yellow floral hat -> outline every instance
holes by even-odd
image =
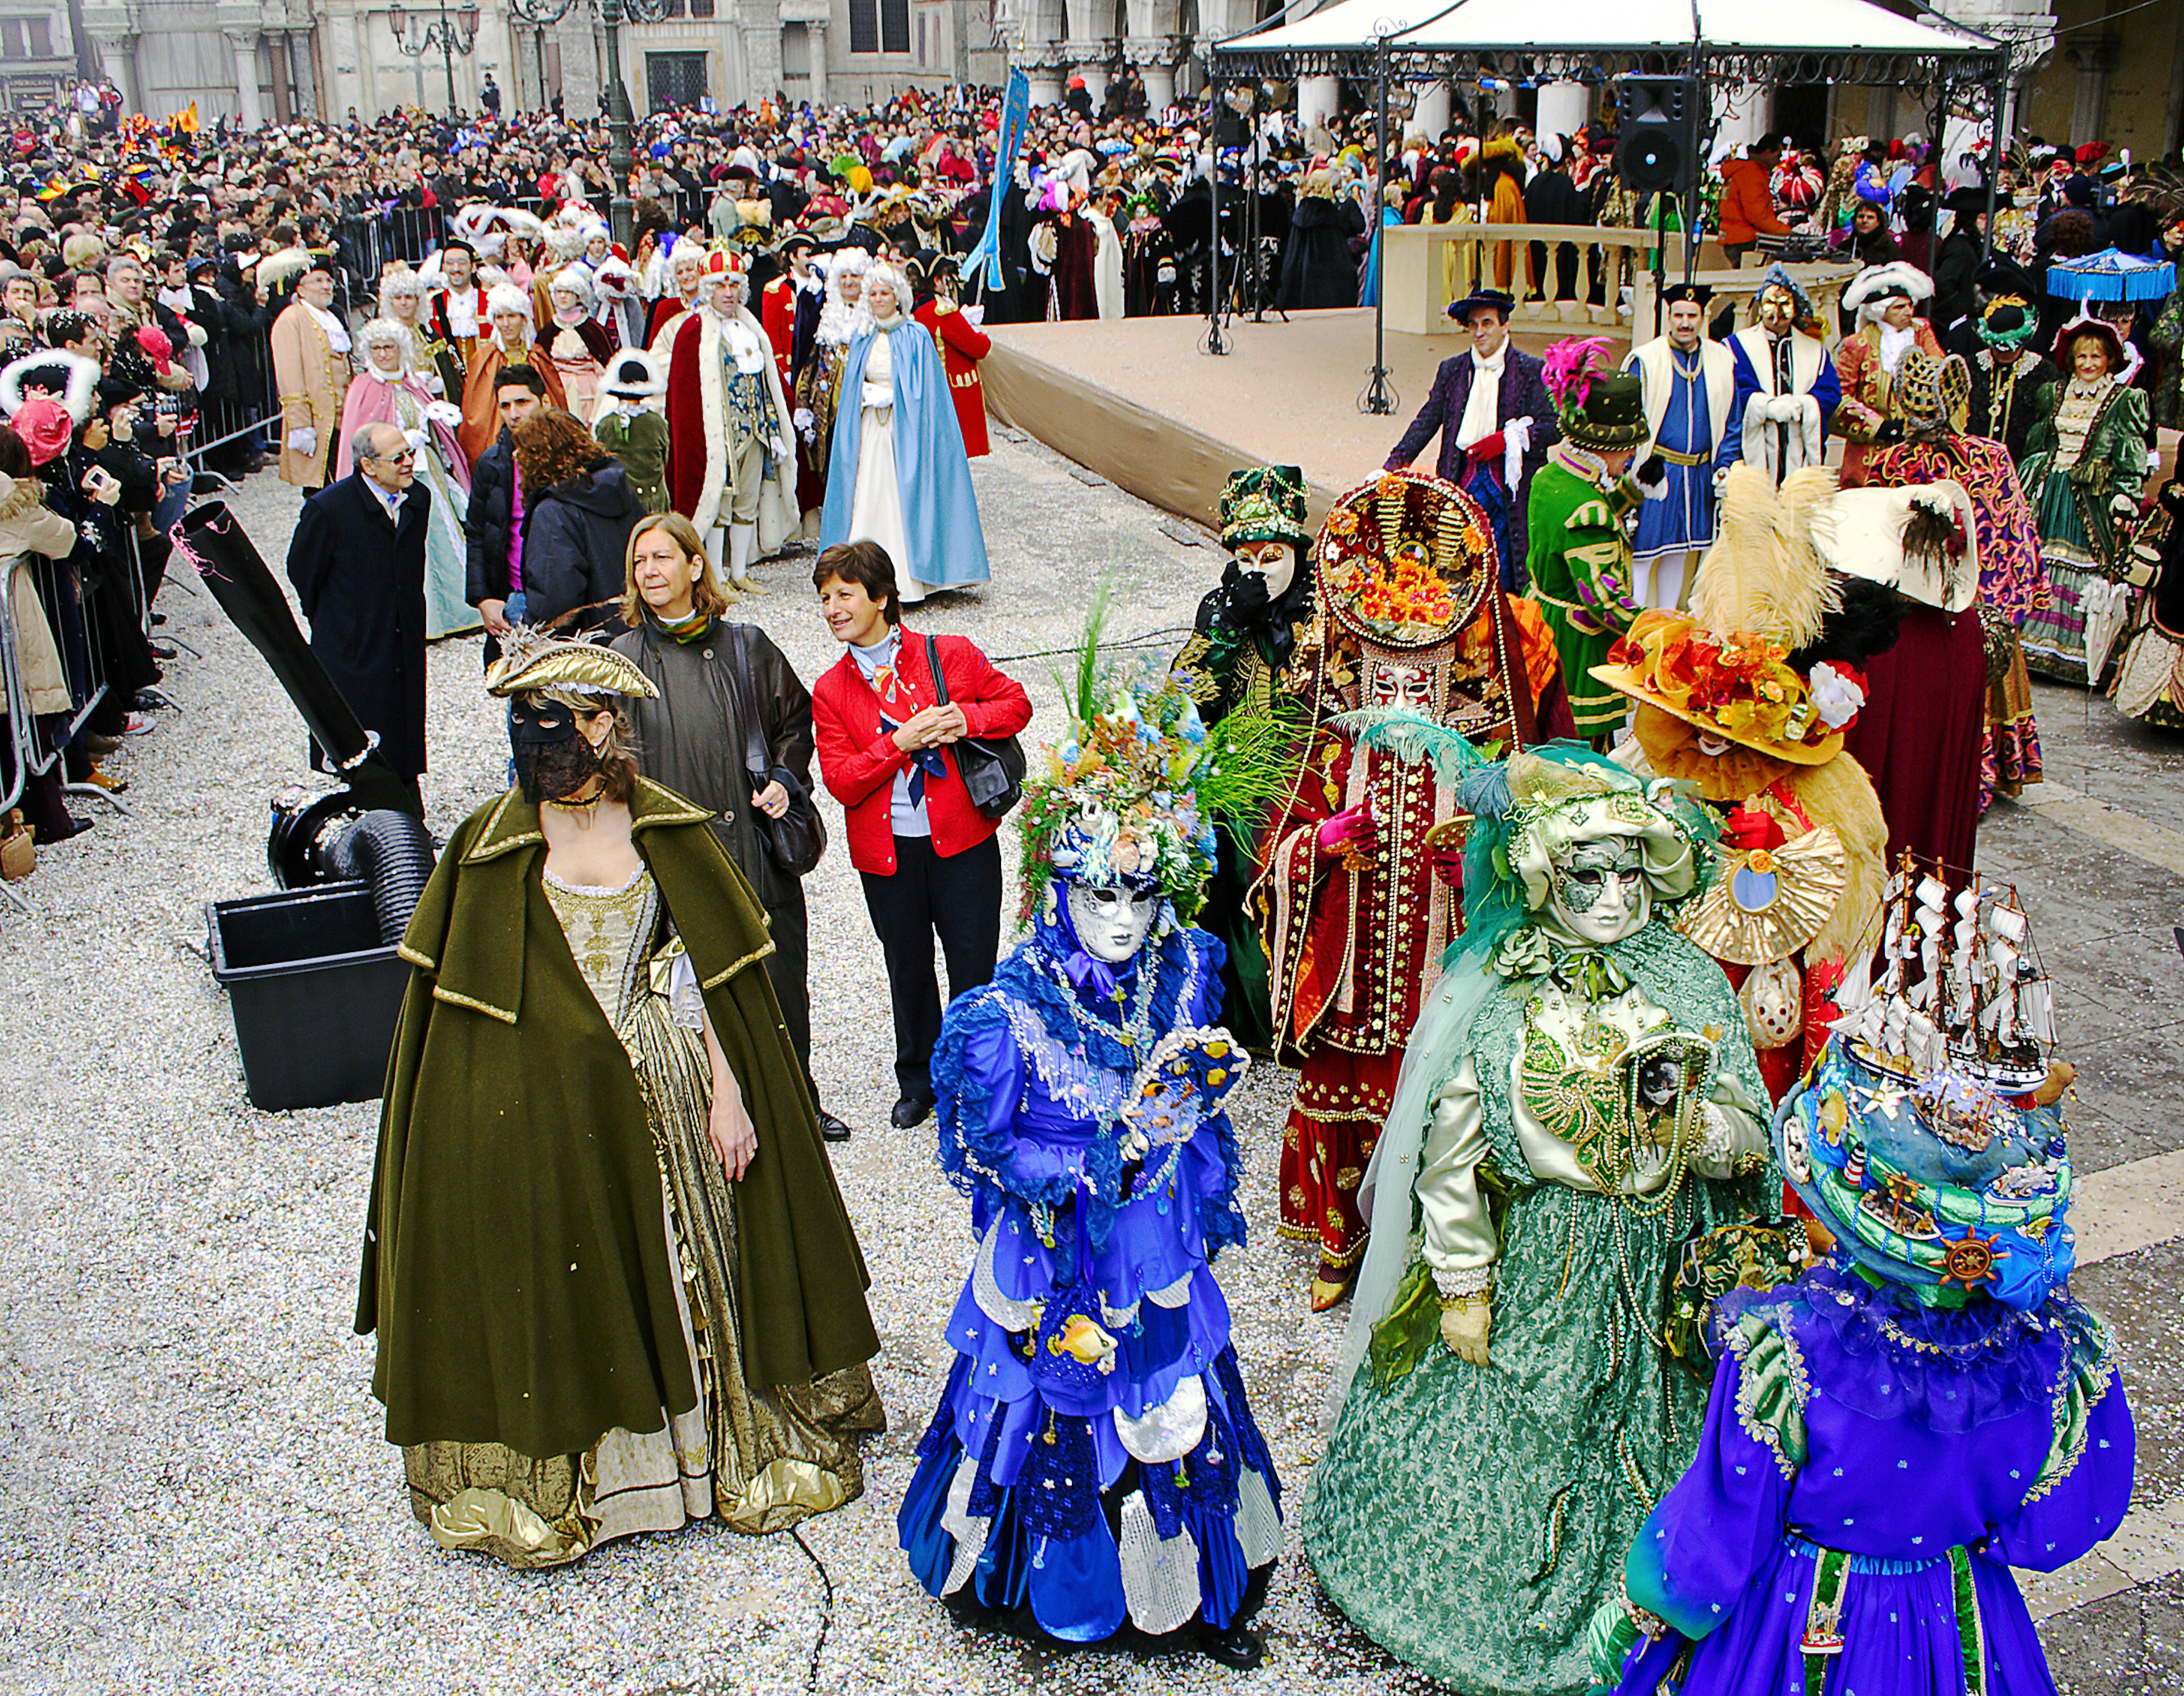
[[[1641,702],[1650,704],[1722,739],[1797,765],[1818,766],[1830,761],[1842,747],[1843,732],[1830,724],[1806,679],[1787,664],[1784,645],[1761,634],[1705,633],[1690,616],[1653,610],[1643,613],[1610,650],[1606,663],[1591,668],[1593,676]]]

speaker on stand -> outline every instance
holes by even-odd
[[[1706,81],[1699,75],[1630,75],[1616,78],[1618,123],[1615,166],[1624,185],[1637,194],[1654,196],[1652,225],[1658,238],[1652,263],[1656,318],[1665,270],[1663,197],[1673,191],[1678,198],[1685,240],[1685,276],[1696,265],[1698,177],[1705,138],[1709,132]]]

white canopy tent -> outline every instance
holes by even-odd
[[[1953,92],[2000,113],[2010,56],[2005,44],[1945,19],[1915,0],[1920,16],[1910,17],[1871,0],[1337,0],[1307,16],[1236,35],[1216,45],[1210,63],[1217,102],[1222,83],[1292,77],[1371,80],[1379,85],[1377,137],[1389,146],[1389,86],[1435,79],[1536,86],[1556,81],[1598,86],[1630,73],[1695,76],[1718,89],[1773,83],[1886,86],[1919,92],[1938,103]],[[1390,409],[1380,342],[1385,287],[1376,296],[1376,360],[1363,408],[1376,414]],[[1218,265],[1210,307],[1209,351],[1223,352]],[[1702,120],[1695,120],[1691,136],[1695,159],[1705,139]]]
[[[1231,38],[1216,49],[1226,54],[1368,53],[1385,32],[1391,49],[1406,54],[1488,52],[1580,58],[1633,53],[1688,54],[1695,35],[1714,53],[1762,53],[1944,55],[1993,53],[1998,43],[1948,21],[1910,19],[1866,0],[1337,0],[1306,18]]]

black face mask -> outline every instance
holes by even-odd
[[[601,762],[588,740],[577,731],[573,711],[564,704],[549,699],[534,704],[520,695],[510,702],[510,732],[518,788],[526,802],[565,801],[582,791],[602,770]]]

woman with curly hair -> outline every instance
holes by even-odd
[[[512,438],[517,467],[527,499],[521,555],[529,622],[577,630],[620,623],[614,607],[621,599],[629,536],[646,510],[622,468],[573,413],[545,407],[515,428]]]

